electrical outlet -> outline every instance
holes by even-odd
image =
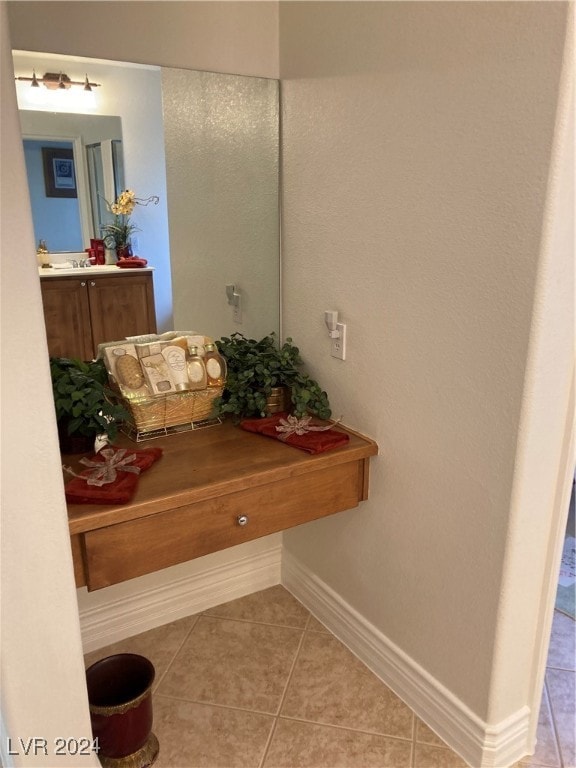
[[[346,325],[342,323],[337,323],[336,329],[339,333],[338,337],[331,339],[331,356],[342,360],[346,360]]]

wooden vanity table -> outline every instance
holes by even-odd
[[[116,506],[69,504],[68,511],[76,584],[95,590],[354,507],[368,496],[369,459],[379,451],[373,440],[339,426],[334,428],[349,433],[350,439],[347,445],[314,456],[273,439],[247,432],[227,421],[215,427],[187,432],[137,444],[122,435],[115,444],[128,448],[162,447],[164,456],[139,477],[137,493],[130,503]]]

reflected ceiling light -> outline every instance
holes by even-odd
[[[24,76],[19,76],[14,79],[20,81],[30,82],[32,87],[39,87],[40,81],[47,88],[51,90],[67,90],[74,86],[82,86],[84,91],[91,92],[94,87],[99,87],[101,84],[90,81],[87,74],[84,81],[77,81],[71,80],[69,76],[63,72],[57,73],[47,72],[39,81],[34,70],[32,77]]]

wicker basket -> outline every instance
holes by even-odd
[[[214,403],[215,399],[222,395],[223,387],[214,387],[198,391],[184,392],[137,401],[132,401],[121,398],[121,402],[130,414],[130,418],[125,422],[122,428],[125,433],[138,441],[221,423],[219,417],[215,414]]]
[[[138,441],[173,433],[221,423],[221,419],[215,414],[214,401],[223,394],[224,386],[210,386],[201,390],[176,392],[176,387],[168,368],[163,372],[164,384],[172,384],[164,389],[169,392],[151,394],[160,388],[150,381],[146,382],[148,369],[141,368],[143,360],[152,360],[151,354],[162,359],[161,350],[173,344],[185,350],[192,345],[204,349],[205,344],[214,343],[211,337],[191,331],[171,331],[160,335],[154,334],[128,338],[124,340],[99,344],[98,357],[104,359],[111,389],[115,394],[115,399],[124,406],[130,416],[120,428],[132,438]],[[119,361],[130,361],[130,365],[121,367]],[[134,367],[143,375],[135,374]]]

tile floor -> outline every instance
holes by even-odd
[[[87,654],[86,665],[112,653],[133,652],[147,656],[155,665],[156,675],[153,697],[154,731],[160,741],[160,754],[153,768],[465,768],[466,764],[299,603],[281,586],[276,586]],[[574,723],[574,620],[556,612],[540,720],[538,746],[534,756],[519,763],[520,768],[575,768]]]

